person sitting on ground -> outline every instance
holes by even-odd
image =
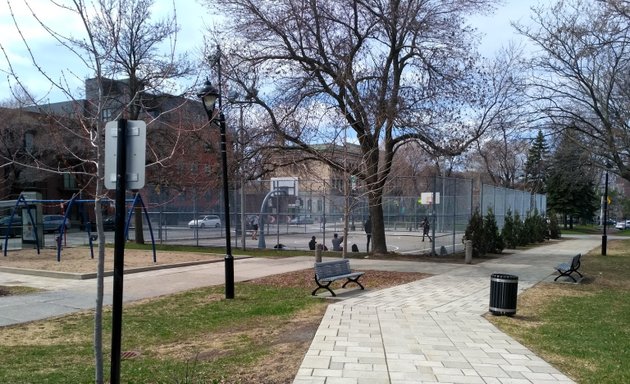
[[[316,238],[317,237],[313,236],[312,237],[308,244],[309,248],[309,250],[315,250],[316,248]]]
[[[333,236],[333,239],[331,240],[333,247],[333,251],[342,251],[343,249],[340,244],[343,242],[343,236],[339,237],[337,233],[336,232]]]

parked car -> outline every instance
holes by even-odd
[[[289,224],[312,224],[315,222],[314,221],[311,216],[300,215],[302,216],[297,216],[289,220]]]
[[[627,228],[626,224],[627,223],[623,221],[619,221],[615,226],[616,229],[621,230],[625,230]]]
[[[116,220],[115,221],[115,216],[111,215],[113,216],[104,216],[103,219],[103,226],[104,230],[115,230]]]
[[[0,219],[0,236],[4,238],[9,230],[9,237],[14,237],[22,235],[22,216],[17,216],[13,216],[13,220],[11,220],[11,216],[5,216]],[[11,223],[10,229],[9,227],[9,223]]]
[[[217,215],[207,215],[202,218],[197,220],[191,220],[188,224],[189,228],[207,228],[205,227],[214,228],[221,228],[221,218]]]
[[[44,232],[49,233],[55,232],[59,230],[64,222],[64,215],[44,215],[42,218]],[[65,227],[64,232],[68,230],[72,226],[68,219],[65,223]]]
[[[115,215],[107,215],[102,217],[103,223],[103,229],[106,231],[111,231],[115,230]],[[90,231],[94,233],[97,229],[96,223],[94,222],[90,222]]]

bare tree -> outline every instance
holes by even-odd
[[[487,141],[477,143],[476,149],[474,153],[470,155],[468,166],[469,170],[482,174],[486,174],[492,184],[510,188],[517,188],[522,181],[520,180],[524,173],[524,165],[529,142],[517,136],[511,135],[505,130],[502,135]]]
[[[83,191],[94,197],[95,205],[94,211],[98,236],[97,292],[95,311],[94,340],[95,362],[95,383],[104,383],[103,367],[102,312],[103,307],[105,246],[102,219],[101,201],[108,196],[103,187],[104,162],[104,111],[113,107],[120,101],[127,118],[137,118],[140,110],[148,109],[142,91],[158,91],[160,76],[166,77],[179,73],[173,53],[157,60],[157,44],[167,37],[174,36],[177,29],[173,22],[151,25],[149,11],[152,1],[103,0],[94,2],[75,0],[64,3],[50,0],[50,4],[65,12],[65,16],[80,21],[83,30],[70,32],[53,30],[46,22],[46,16],[29,2],[25,1],[36,21],[59,45],[64,54],[70,54],[78,58],[94,77],[90,98],[86,100],[75,98],[68,84],[71,77],[79,78],[71,68],[58,75],[47,73],[34,53],[22,31],[21,21],[11,12],[15,25],[29,54],[33,65],[53,88],[61,91],[70,100],[62,114],[46,105],[38,105],[37,100],[29,93],[11,64],[11,60],[4,46],[0,47],[9,66],[8,72],[17,90],[14,94],[27,96],[26,103],[36,105],[40,124],[48,124],[46,149],[57,153],[51,158],[35,153],[4,152],[3,157],[7,163],[43,172],[69,173],[83,181],[79,184]],[[163,127],[154,115],[149,124],[155,125],[148,152],[153,165],[162,166],[181,144],[182,127],[170,125]],[[112,81],[107,78],[120,73],[122,67],[127,71],[129,88],[126,97],[114,100],[110,97]],[[183,121],[189,131],[197,124]],[[169,111],[160,111],[164,114],[180,106],[171,106]],[[11,1],[6,3],[11,10]]]
[[[155,21],[151,12],[155,0],[99,0],[98,4],[99,10],[92,21],[91,28],[94,34],[94,38],[98,51],[107,54],[103,59],[105,73],[126,79],[126,91],[123,98],[116,100],[119,104],[115,111],[134,121],[139,118],[141,111],[149,109],[145,95],[167,88],[169,81],[188,75],[191,71],[191,67],[186,58],[174,56],[178,27],[174,3],[171,17]],[[137,207],[134,215],[135,241],[140,244],[144,243],[142,212],[141,207]],[[160,46],[169,41],[172,50],[160,51]]]
[[[229,0],[214,4],[231,22],[222,29],[221,40],[230,42],[226,49],[226,77],[254,96],[254,101],[267,116],[261,117],[262,127],[278,148],[289,144],[343,172],[343,159],[323,156],[313,144],[340,142],[347,127],[361,146],[363,168],[355,174],[367,187],[373,227],[374,252],[387,253],[381,202],[396,151],[409,143],[416,142],[429,153],[444,155],[459,154],[493,125],[496,117],[508,108],[509,82],[490,81],[473,50],[476,38],[473,30],[465,24],[465,16],[489,10],[493,0],[420,1],[336,0],[324,2],[283,0],[275,2],[252,0]]]
[[[628,22],[628,3],[624,1],[604,1],[562,0],[546,8],[541,7],[534,9],[533,26],[517,25],[517,30],[536,44],[538,54],[531,63],[532,72],[530,78],[533,88],[531,95],[544,115],[552,121],[546,125],[559,131],[571,126],[579,132],[582,150],[592,154],[602,169],[608,163],[613,164],[615,173],[630,181],[630,111],[628,107],[630,100],[630,30]]]

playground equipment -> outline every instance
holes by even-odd
[[[79,199],[76,194],[69,200],[55,200],[27,199],[26,193],[21,193],[14,205],[10,214],[11,219],[16,215],[20,206],[23,206],[28,215],[29,223],[33,229],[33,234],[38,254],[40,254],[41,235],[43,237],[43,231],[39,231],[36,221],[30,209],[36,204],[49,204],[53,203],[64,204],[65,208],[63,221],[59,228],[59,232],[55,239],[57,250],[57,262],[61,261],[62,240],[64,237],[69,214],[74,204],[94,204],[94,200]],[[153,257],[153,262],[156,263],[156,253],[155,240],[148,212],[144,203],[139,193],[136,193],[133,199],[127,199],[126,201],[131,204],[126,216],[125,225],[125,238],[128,239],[129,226],[134,210],[139,203],[142,208],[148,225],[151,238]],[[91,233],[91,222],[86,222],[88,241],[92,258],[94,258],[93,247],[93,242],[97,240],[98,236]],[[10,236],[11,220],[9,222],[4,238],[3,254],[7,257],[8,240]]]

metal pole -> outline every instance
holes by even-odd
[[[225,291],[226,299],[234,299],[234,260],[232,254],[230,229],[231,231],[229,205],[229,188],[228,177],[226,128],[225,119],[222,106],[222,81],[221,58],[221,51],[219,46],[217,46],[217,64],[219,93],[218,98],[220,136],[221,146],[222,168],[223,194],[226,235],[226,254],[224,259],[225,269]]]
[[[244,146],[243,118],[243,110],[242,105],[239,105],[239,110],[240,114],[239,119],[239,140],[240,152],[241,156],[240,161],[240,180],[241,192],[240,190],[241,221],[242,249],[245,250],[246,248],[246,229],[245,206],[245,191],[244,193],[245,183],[243,173]]]
[[[117,225],[115,231],[114,265],[113,286],[112,313],[112,333],[111,356],[110,384],[120,384],[121,349],[123,290],[124,257],[125,234],[123,225]],[[127,119],[118,120],[117,133],[117,154],[116,173],[117,177],[116,190],[116,223],[125,223],[125,217],[126,166],[127,156],[126,150],[127,144]]]
[[[220,122],[221,148],[223,182],[224,209],[225,221],[226,254],[224,260],[225,262],[225,291],[226,299],[234,299],[234,260],[232,255],[230,225],[229,198],[228,169],[227,163],[226,136],[226,126],[223,112],[220,112]]]
[[[602,249],[601,254],[605,256],[607,253],[607,223],[608,219],[607,215],[608,201],[608,171],[606,171],[605,178],[605,189],[603,207],[603,215],[604,221],[603,226],[602,245]]]

